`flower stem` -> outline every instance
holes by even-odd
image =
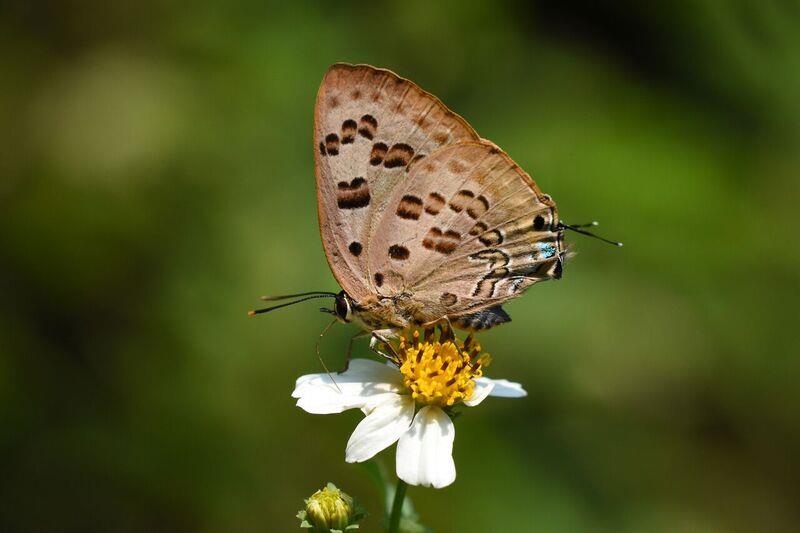
[[[389,521],[388,533],[397,533],[399,530],[400,519],[402,514],[402,509],[407,487],[407,485],[403,480],[399,479],[397,484]]]

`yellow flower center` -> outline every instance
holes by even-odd
[[[419,331],[414,331],[411,338],[401,337],[399,349],[400,363],[400,370],[404,376],[404,382],[417,403],[445,407],[471,398],[475,385],[474,379],[482,376],[481,367],[488,364],[488,355],[476,357],[481,348],[471,335],[462,343],[456,340],[449,329],[442,329],[438,339],[434,339],[434,331],[430,329],[425,332],[424,341],[420,341]]]

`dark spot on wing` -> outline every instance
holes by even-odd
[[[422,212],[423,206],[423,202],[419,197],[412,195],[405,195],[403,197],[398,205],[396,212],[397,216],[405,219],[418,220]]]
[[[504,239],[502,232],[498,228],[490,231],[486,232],[479,237],[480,242],[487,246],[494,246],[498,245],[502,243]]]
[[[409,164],[414,154],[414,150],[407,144],[403,143],[396,143],[388,151],[383,164],[385,168],[405,167]]]
[[[426,249],[433,250],[446,255],[452,253],[458,246],[462,236],[457,232],[452,230],[443,231],[437,227],[432,227],[423,239],[423,245]]]
[[[356,123],[353,119],[348,119],[343,122],[342,126],[341,131],[342,136],[341,141],[342,144],[349,144],[353,143],[355,139],[356,129]]]
[[[510,261],[509,255],[505,252],[499,249],[485,249],[470,255],[469,258],[476,261],[482,261],[490,263],[490,268],[494,268],[497,266],[507,266]]]
[[[477,283],[472,295],[475,297],[486,299],[491,298],[494,296],[495,287],[500,280],[508,276],[510,273],[509,268],[501,267],[492,270],[488,273]]]
[[[370,194],[369,187],[366,181],[363,177],[356,177],[349,184],[344,181],[338,183],[336,192],[337,198],[337,206],[341,209],[355,209],[368,206],[370,202]]]
[[[370,140],[372,140],[377,133],[378,123],[376,119],[372,115],[366,114],[361,117],[359,122],[358,129],[358,133],[362,136]]]
[[[481,195],[468,204],[467,211],[468,215],[473,219],[477,219],[489,210],[489,203],[485,196]]]
[[[395,244],[389,247],[388,251],[389,257],[395,260],[407,260],[410,255],[409,249],[404,246]]]
[[[388,148],[386,144],[381,142],[378,142],[373,145],[370,155],[370,164],[374,166],[380,165],[384,160]]]
[[[475,195],[472,191],[466,190],[461,190],[456,193],[456,195],[450,200],[449,205],[450,209],[457,213],[459,213],[471,202]]]
[[[440,194],[436,192],[433,192],[428,195],[427,201],[425,205],[425,212],[432,215],[437,215],[441,210],[444,206],[446,201],[444,197]]]
[[[362,244],[356,241],[352,241],[354,242],[351,242],[348,248],[351,254],[357,257],[361,254],[362,250]]]
[[[340,143],[338,135],[334,133],[330,133],[325,138],[325,145],[328,155],[333,156],[338,155],[339,151],[339,145]]]

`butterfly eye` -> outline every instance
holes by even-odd
[[[335,303],[335,313],[337,317],[345,323],[350,322],[351,316],[351,308],[349,300],[347,296],[343,291],[336,296]]]

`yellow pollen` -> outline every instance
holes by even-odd
[[[436,405],[442,407],[450,406],[471,398],[475,385],[474,379],[482,376],[482,366],[486,366],[489,360],[488,355],[477,357],[481,347],[470,335],[463,344],[453,337],[452,331],[447,328],[441,330],[439,338],[435,340],[433,330],[427,330],[422,342],[418,331],[414,331],[411,338],[401,337],[399,349],[400,361],[400,370],[404,376],[404,382],[417,404]]]

